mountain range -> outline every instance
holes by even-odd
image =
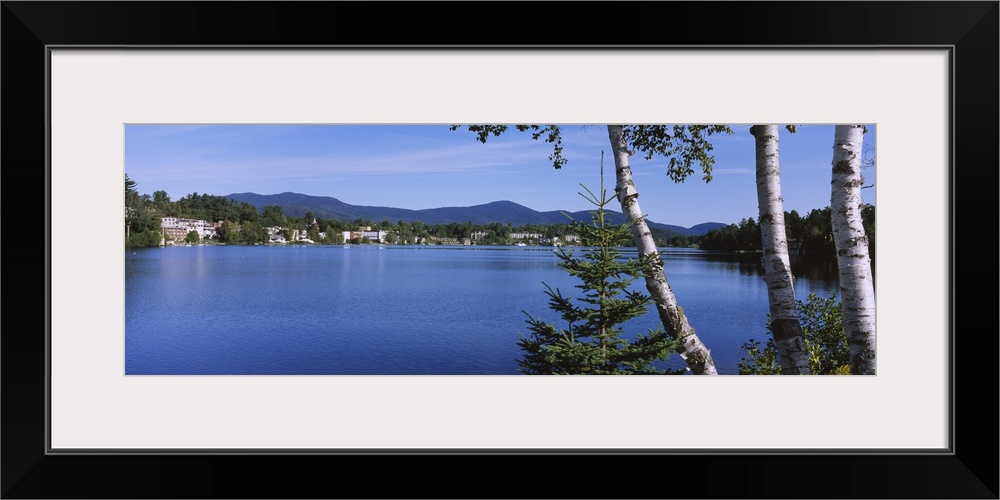
[[[470,222],[479,225],[498,223],[518,225],[531,224],[546,225],[567,223],[569,219],[560,211],[540,212],[510,201],[499,201],[467,207],[449,207],[415,210],[387,207],[352,205],[331,197],[314,196],[289,192],[279,194],[265,195],[253,193],[232,193],[226,197],[253,205],[261,212],[265,206],[273,205],[280,206],[286,215],[301,216],[311,211],[318,218],[336,218],[343,221],[366,219],[376,222],[386,220],[394,222],[401,220],[408,222],[418,221],[429,225]],[[659,223],[646,219],[651,229],[657,229],[686,236],[698,236],[727,225],[723,223],[707,222],[687,228],[680,226]],[[591,220],[590,211],[564,212],[578,222],[587,222]],[[621,212],[607,211],[608,221],[614,224],[624,224],[625,218]]]

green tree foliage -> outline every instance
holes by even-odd
[[[268,205],[263,208],[263,213],[261,218],[261,222],[264,227],[272,227],[285,225],[285,217],[281,206],[273,205]]]
[[[547,125],[543,126],[535,125],[515,125],[515,129],[521,132],[530,132],[534,141],[544,136],[545,142],[553,144],[553,153],[549,156],[549,160],[552,161],[555,169],[559,169],[567,163],[567,159],[562,156],[563,149],[560,126],[556,125]],[[506,125],[469,125],[468,130],[476,134],[479,141],[485,144],[490,135],[497,137],[507,131],[509,127]],[[456,125],[449,127],[452,131],[457,130],[461,126]]]
[[[241,234],[241,239],[243,244],[265,244],[269,242],[269,235],[266,228],[258,223],[251,220],[249,220],[240,224],[239,230]]]
[[[155,247],[160,246],[162,236],[160,230],[156,229],[149,229],[139,232],[131,232],[126,242],[126,247]]]
[[[227,244],[241,244],[242,240],[239,225],[235,223],[225,220],[216,231],[218,238],[223,242]]]
[[[644,335],[639,334],[631,343],[623,335],[622,324],[647,313],[653,300],[647,295],[630,289],[630,284],[641,275],[645,263],[640,259],[623,260],[616,245],[631,239],[630,225],[609,225],[605,219],[605,206],[611,201],[603,187],[603,172],[599,197],[585,187],[587,194],[579,193],[597,207],[590,224],[574,222],[572,226],[586,247],[581,258],[562,247],[555,250],[562,268],[582,282],[575,286],[584,293],[576,301],[545,284],[550,306],[569,325],[565,330],[526,313],[530,337],[521,336],[518,345],[524,352],[523,358],[518,361],[521,371],[527,374],[663,374],[669,371],[655,368],[653,362],[667,358],[677,347],[677,341],[670,338],[661,328]]]
[[[875,242],[876,237],[875,226],[875,206],[870,204],[865,204],[862,210],[862,216],[863,226],[868,240],[869,254],[873,267],[875,260],[875,251],[876,247]]]
[[[139,195],[136,189],[138,183],[130,178],[126,172],[124,182],[124,194],[125,216],[126,239],[130,238],[131,227],[139,214],[141,209],[141,204],[139,199]]]
[[[229,199],[223,196],[206,195],[195,192],[184,197],[172,203],[172,209],[178,217],[204,220],[212,222],[228,220],[232,222],[259,221],[260,215],[252,204]]]
[[[158,190],[153,192],[153,206],[164,216],[170,216],[174,215],[170,197],[164,190]]]
[[[125,192],[127,193],[132,192],[136,192],[137,182],[131,179],[126,172],[125,175],[124,181],[125,185]]]
[[[126,172],[124,181],[125,229],[125,244],[129,247],[148,247],[159,246],[161,241],[161,220],[153,205],[153,200],[147,195],[139,195],[137,189],[137,182],[129,178]]]
[[[193,244],[200,242],[200,237],[197,231],[192,230],[188,232],[185,238],[185,242]]]
[[[850,374],[850,361],[845,332],[843,328],[840,304],[835,295],[828,298],[823,298],[811,293],[805,301],[797,301],[797,309],[808,349],[811,374],[829,375],[834,374]],[[739,366],[740,374],[770,375],[782,374],[773,340],[769,332],[766,343],[762,346],[759,341],[752,338],[741,346],[748,356],[742,358]]]
[[[706,250],[733,251],[758,252],[762,250],[760,227],[753,217],[742,219],[739,224],[734,224],[715,230],[710,231],[701,237],[699,244],[700,248]]]
[[[690,175],[694,173],[694,165],[700,165],[703,173],[703,179],[706,183],[712,180],[712,171],[715,160],[712,154],[713,147],[707,137],[717,133],[734,134],[729,126],[719,125],[631,125],[622,127],[625,141],[637,151],[645,153],[645,159],[649,160],[657,156],[669,158],[667,174],[670,179],[678,183],[682,182]]]
[[[793,228],[787,228],[790,233],[787,239],[800,241],[803,253],[835,255],[836,251],[833,236],[830,207],[825,208],[811,210],[802,221],[800,225]]]

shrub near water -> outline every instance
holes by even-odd
[[[845,332],[842,325],[841,306],[835,295],[828,298],[823,298],[811,293],[805,301],[797,301],[797,309],[809,354],[810,369],[813,374],[824,375],[845,375],[850,373],[849,355]],[[758,340],[751,339],[741,346],[747,353],[747,357],[742,357],[739,366],[740,374],[768,375],[773,374],[781,374],[781,368],[778,362],[776,349],[768,327],[769,336],[763,348]]]

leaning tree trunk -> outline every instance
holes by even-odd
[[[637,202],[638,194],[632,178],[629,158],[630,154],[624,140],[622,125],[608,125],[608,131],[616,168],[616,194],[627,220],[633,223],[632,230],[633,239],[640,256],[653,255],[650,263],[644,270],[646,287],[655,302],[657,311],[667,333],[673,337],[681,339],[681,344],[677,351],[695,374],[717,375],[717,371],[708,348],[702,343],[678,306],[676,298],[666,280],[662,261],[658,253],[655,242]]]
[[[783,374],[810,374],[809,357],[803,332],[797,315],[792,276],[790,266],[784,220],[783,199],[781,193],[778,142],[778,125],[754,125],[750,130],[755,139],[756,147],[756,181],[765,275],[768,292],[770,317],[770,326]]]
[[[864,125],[837,125],[835,129],[834,150],[832,166],[831,220],[838,261],[843,322],[848,344],[852,374],[874,375],[876,370],[875,299],[873,279],[868,248],[868,240],[862,222],[862,210],[861,187],[863,183],[861,172],[861,156]]]

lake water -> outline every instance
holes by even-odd
[[[522,310],[565,328],[560,318],[548,308],[543,282],[577,297],[576,281],[558,266],[559,261],[550,247],[342,246],[207,246],[125,249],[125,374],[348,374],[359,375],[518,374],[519,335],[529,335]],[[689,320],[711,352],[721,374],[735,374],[743,352],[741,346],[748,338],[765,339],[768,301],[759,255],[720,254],[686,249],[662,249],[667,278]],[[836,260],[792,256],[796,296],[802,300],[811,292],[827,297],[837,290]],[[627,334],[644,333],[660,324],[654,311],[625,325]],[[675,353],[661,366],[679,368],[685,365]],[[632,284],[642,290],[642,279]]]

